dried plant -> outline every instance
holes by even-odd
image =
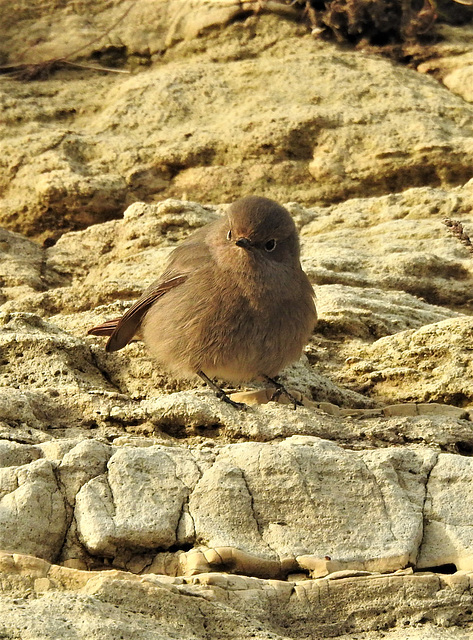
[[[72,58],[95,43],[100,41],[112,31],[130,12],[137,5],[137,0],[134,1],[126,10],[111,26],[98,36],[94,38],[80,47],[70,52],[67,56],[49,59],[35,63],[20,63],[0,66],[0,74],[20,80],[33,80],[44,79],[48,77],[55,71],[65,66],[70,66],[95,70],[118,73],[130,73],[127,70],[117,69],[73,61]]]
[[[460,221],[447,218],[442,221],[447,227],[453,236],[457,238],[468,250],[469,252],[473,254],[473,244],[468,234],[464,229],[463,225]]]
[[[249,0],[245,3],[240,2],[243,14],[250,12],[257,14],[263,11],[272,11],[295,18],[301,15],[315,34],[363,48],[372,47],[396,59],[404,59],[403,45],[420,40],[433,32],[433,28],[438,18],[442,13],[439,9],[439,0]],[[56,70],[65,66],[72,66],[118,73],[128,73],[128,71],[73,61],[73,57],[105,37],[121,22],[136,5],[138,0],[135,0],[118,19],[105,31],[97,37],[63,57],[54,58],[36,63],[14,63],[0,67],[0,74],[24,80],[30,80],[47,78]],[[452,4],[473,6],[473,0],[450,0]],[[468,15],[473,13],[468,8],[466,22],[470,19]]]
[[[437,19],[436,5],[434,0],[423,0],[419,3],[412,0],[380,0],[376,2],[368,2],[364,0],[305,0],[305,13],[313,29],[319,32],[324,32],[333,36],[340,42],[346,41],[356,44],[361,42],[376,45],[384,45],[415,40],[430,30]]]

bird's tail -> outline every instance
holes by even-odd
[[[110,336],[114,332],[118,325],[120,318],[115,318],[117,319],[109,320],[102,324],[92,328],[88,330],[88,335],[106,336]]]

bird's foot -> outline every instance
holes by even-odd
[[[245,411],[248,409],[248,405],[244,404],[246,403],[237,402],[233,400],[222,390],[221,389],[221,393],[217,393],[217,397],[227,403],[234,407],[234,408],[238,410]]]
[[[229,397],[226,392],[211,380],[202,370],[196,373],[215,393],[218,398],[230,405],[236,409],[242,411],[246,411],[249,407],[244,403],[236,402]]]
[[[265,375],[263,377],[268,383],[272,384],[275,388],[274,392],[271,399],[276,401],[282,396],[280,395],[285,395],[293,405],[294,411],[297,406],[303,406],[303,403],[297,399],[279,382],[275,379],[271,378]]]

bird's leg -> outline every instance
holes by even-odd
[[[269,383],[273,385],[275,389],[271,399],[276,401],[283,394],[292,402],[294,406],[294,411],[297,406],[303,406],[302,402],[296,399],[281,383],[274,379],[266,375],[261,376]]]
[[[225,392],[224,390],[217,385],[201,370],[196,373],[216,394],[217,397],[232,406],[236,409],[241,410],[245,410],[248,408],[246,404],[233,401]]]

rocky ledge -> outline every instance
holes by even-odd
[[[9,3],[1,54],[11,65],[27,41],[26,63],[65,55],[65,46],[85,46],[87,68],[25,83],[4,76],[1,86],[0,252],[0,636],[10,640],[134,637],[147,640],[243,638],[286,640],[317,638],[418,640],[469,639],[473,629],[473,478],[472,255],[445,227],[444,219],[458,219],[473,234],[473,110],[471,92],[473,33],[471,26],[439,26],[435,42],[408,45],[409,67],[360,48],[356,51],[319,39],[281,3],[156,2],[163,10],[153,23],[153,6],[147,2],[64,5]],[[231,200],[250,192],[276,198],[289,209],[300,232],[303,265],[316,291],[319,322],[301,360],[283,373],[284,384],[302,394],[302,408],[270,401],[260,385],[232,390],[252,405],[244,414],[222,403],[199,382],[177,380],[152,361],[139,341],[116,353],[106,354],[102,338],[87,336],[87,328],[121,314],[159,274],[171,250],[191,232],[221,214]],[[94,58],[120,50],[127,73],[103,75],[90,68]],[[105,25],[115,25],[106,44],[92,44]],[[128,20],[117,21],[129,6]]]

